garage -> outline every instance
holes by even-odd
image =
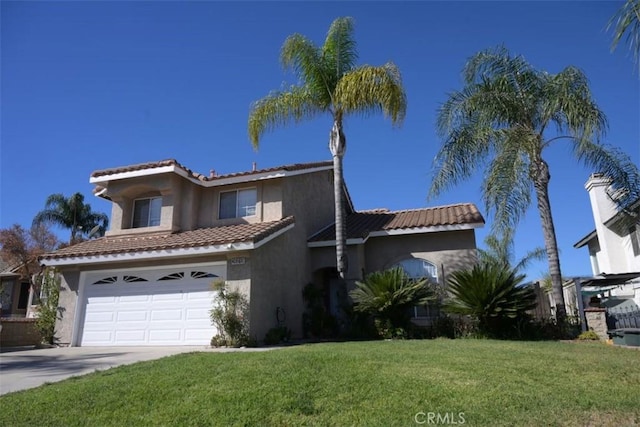
[[[225,280],[226,274],[226,263],[191,265],[166,268],[154,268],[106,271],[83,273],[81,293],[82,308],[76,343],[81,346],[150,346],[173,345],[209,345],[212,337],[216,333],[210,321],[209,312],[212,306],[214,294],[211,290],[211,285],[214,281]]]

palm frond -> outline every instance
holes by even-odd
[[[361,66],[343,75],[336,87],[334,98],[334,103],[337,109],[349,114],[360,114],[367,116],[373,113],[382,112],[386,117],[390,118],[393,125],[400,125],[403,121],[406,113],[407,103],[406,95],[403,88],[400,72],[396,65],[392,63],[387,63],[382,66]]]
[[[356,286],[349,294],[355,304],[354,310],[370,314],[383,319],[402,323],[402,319],[406,317],[407,308],[417,305],[425,305],[435,300],[437,295],[429,285],[427,279],[417,280],[410,279],[399,266],[392,269],[369,273],[363,282],[357,281]]]
[[[518,88],[522,83],[518,76],[524,76],[531,73],[532,68],[524,58],[519,55],[513,56],[503,44],[496,47],[487,49],[479,52],[470,58],[465,65],[463,72],[464,79],[467,84],[479,83],[488,80],[492,80],[499,76],[505,77],[509,85]],[[526,89],[522,87],[522,93]]]
[[[520,271],[526,268],[531,262],[536,261],[541,261],[547,258],[547,254],[546,249],[541,247],[538,247],[534,249],[527,252],[516,264],[513,268],[514,271]]]
[[[482,194],[488,213],[494,213],[493,230],[507,230],[513,228],[525,214],[531,202],[531,181],[528,174],[529,166],[529,158],[526,153],[535,149],[536,136],[531,134],[530,130],[519,126],[515,126],[501,131],[499,146],[493,159],[487,168],[483,179]]]
[[[448,287],[451,297],[442,305],[446,312],[472,316],[479,320],[479,326],[482,332],[497,336],[506,331],[501,330],[510,319],[514,319],[536,306],[535,294],[530,287],[519,286],[525,275],[518,275],[513,271],[497,265],[476,265],[472,270],[463,270],[452,273],[448,281]]]
[[[616,12],[609,21],[607,27],[607,31],[614,27],[614,35],[611,47],[611,50],[614,51],[622,38],[626,35],[626,39],[628,46],[632,53],[635,61],[638,65],[640,71],[640,0],[627,0],[623,6]]]
[[[620,210],[627,210],[640,199],[640,171],[629,156],[618,148],[610,145],[599,144],[586,140],[576,141],[573,146],[576,157],[597,172],[602,174],[610,180],[610,192],[614,197],[611,198]]]
[[[312,93],[307,87],[292,86],[287,92],[273,92],[264,98],[257,101],[252,105],[248,121],[248,126],[249,136],[254,148],[258,148],[260,137],[266,132],[285,125],[291,122],[297,123],[305,119],[312,118],[323,111],[316,101]]]
[[[343,76],[354,68],[358,58],[355,39],[354,38],[354,20],[350,17],[340,17],[333,21],[328,31],[322,50],[323,63],[325,62],[332,75],[335,78],[334,83],[335,85]]]
[[[431,186],[429,190],[429,197],[435,197],[470,177],[482,164],[484,158],[489,154],[492,141],[495,133],[493,129],[476,127],[470,124],[454,130],[436,155],[433,162],[433,176]]]
[[[436,156],[434,163],[435,172],[430,191],[432,197],[468,178],[484,164],[483,160],[489,155],[500,140],[504,138],[503,133],[494,122],[501,121],[500,117],[504,117],[503,111],[507,108],[508,96],[498,91],[488,90],[486,85],[472,85],[465,87],[462,91],[451,93],[448,99],[438,110],[437,126],[439,135],[444,138],[444,144]]]
[[[540,110],[541,122],[544,127],[548,123],[554,123],[558,134],[568,133],[574,139],[599,141],[605,134],[608,126],[605,114],[599,109],[592,96],[587,78],[582,71],[575,67],[571,66],[566,68],[559,73],[546,78],[542,90],[540,98],[541,103]]]
[[[539,247],[529,251],[519,260],[515,261],[514,238],[515,228],[503,228],[485,237],[484,242],[486,249],[478,248],[478,259],[480,264],[494,266],[498,268],[510,270],[517,272],[521,271],[529,265],[532,261],[546,259],[546,249]]]
[[[331,96],[335,88],[335,81],[331,81],[332,77],[326,63],[325,63],[319,50],[311,41],[304,36],[299,34],[293,34],[286,39],[281,48],[280,60],[283,67],[293,69],[299,79],[299,84],[307,88],[322,104],[327,106],[331,104],[332,100]]]
[[[98,230],[97,235],[103,236],[108,228],[109,220],[108,216],[102,213],[96,213],[92,212],[90,206],[86,205],[88,209],[82,220],[82,234],[89,236],[89,234],[93,228],[97,226]]]
[[[60,193],[55,193],[57,194],[52,194],[48,196],[45,202],[45,208],[49,209],[51,208],[58,207],[56,206],[67,204],[67,199],[64,195]]]
[[[43,224],[47,224],[58,225],[64,227],[70,227],[67,216],[66,218],[60,211],[49,209],[45,209],[45,210],[38,212],[35,216],[31,225],[35,226]]]

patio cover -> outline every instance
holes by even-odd
[[[602,273],[601,275],[590,278],[584,279],[580,282],[583,287],[587,286],[600,288],[613,286],[623,284],[628,281],[636,278],[640,276],[640,272],[631,272],[627,273],[610,274]]]

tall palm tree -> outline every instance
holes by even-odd
[[[71,230],[70,244],[75,243],[79,237],[84,236],[89,237],[89,234],[96,226],[98,231],[96,234],[103,235],[108,225],[108,217],[103,213],[92,212],[90,204],[84,202],[84,196],[80,193],[76,193],[67,198],[62,194],[52,194],[46,199],[45,208],[34,217],[33,222],[35,225],[44,223],[57,225]]]
[[[612,46],[613,51],[621,40],[626,33],[626,39],[633,54],[634,60],[638,64],[640,72],[640,0],[627,0],[623,6],[619,9],[609,21],[607,28],[608,30],[615,26],[615,30]]]
[[[546,256],[545,249],[541,247],[537,247],[529,251],[521,258],[516,261],[514,250],[514,228],[505,228],[487,236],[484,241],[486,249],[478,249],[479,260],[481,264],[490,265],[512,271],[519,272],[528,266],[532,261],[541,260]]]
[[[346,253],[346,237],[343,195],[343,170],[342,163],[346,148],[346,140],[343,130],[343,118],[351,113],[366,116],[381,112],[395,125],[402,124],[406,110],[406,99],[399,71],[395,64],[389,62],[381,66],[355,65],[358,57],[354,37],[354,26],[352,18],[340,17],[331,24],[323,46],[317,46],[303,35],[293,34],[286,39],[281,49],[280,59],[283,66],[290,69],[297,75],[300,83],[285,90],[272,92],[252,105],[248,121],[249,137],[255,149],[259,147],[260,138],[266,132],[293,122],[295,123],[327,113],[331,116],[333,123],[329,138],[329,146],[333,159],[335,206],[337,267],[340,277],[344,279],[347,266]]]
[[[487,210],[495,215],[495,229],[514,227],[530,205],[532,189],[535,194],[543,232],[558,320],[563,321],[566,314],[562,289],[560,262],[548,191],[551,174],[547,163],[543,158],[544,149],[553,144],[567,142],[577,160],[611,178],[612,189],[619,189],[617,202],[623,206],[640,197],[640,174],[629,157],[617,149],[600,143],[607,126],[606,118],[592,99],[587,79],[581,71],[571,65],[555,75],[536,70],[520,56],[512,56],[504,46],[480,52],[471,58],[464,67],[464,89],[451,93],[438,112],[438,131],[444,142],[435,159],[435,175],[430,191],[433,196],[469,177],[479,167],[485,166],[482,191]]]

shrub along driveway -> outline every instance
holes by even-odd
[[[73,376],[82,375],[96,371],[143,361],[152,360],[181,353],[186,353],[202,351],[230,351],[225,349],[210,349],[200,346],[174,346],[172,347],[68,347],[28,350],[0,353],[0,395],[15,391],[36,387],[45,383],[57,382]]]

